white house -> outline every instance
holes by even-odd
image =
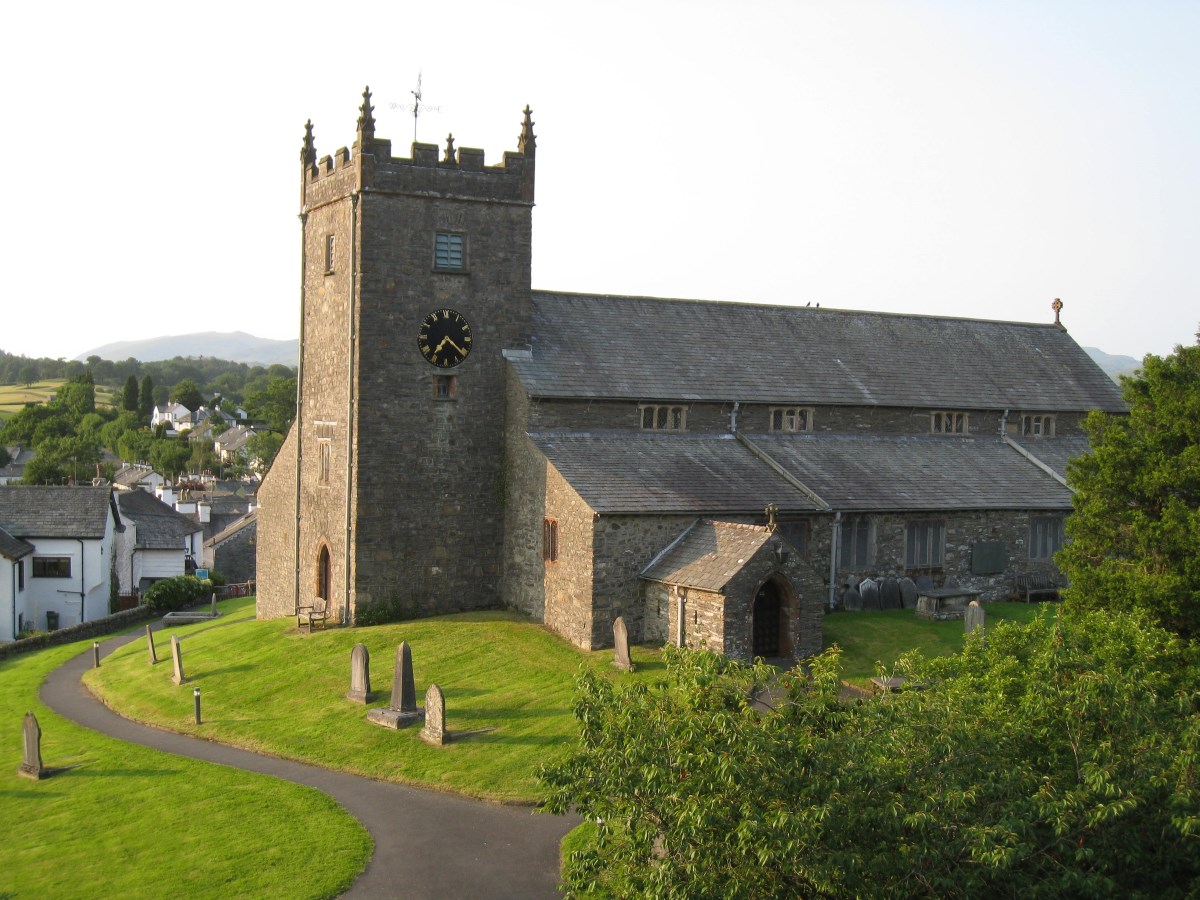
[[[118,493],[117,500],[124,529],[116,535],[114,551],[121,593],[129,593],[133,589],[144,590],[158,580],[188,574],[194,570],[201,555],[204,529],[198,523],[147,492],[138,490]]]
[[[109,612],[114,536],[120,526],[120,516],[109,486],[32,487],[0,485],[0,602],[0,640],[11,640],[24,629],[46,630],[49,619],[57,619],[58,627],[66,627],[106,616]]]

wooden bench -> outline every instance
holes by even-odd
[[[297,623],[299,628],[306,624],[310,633],[314,625],[319,623],[323,628],[327,623],[330,611],[330,604],[325,598],[315,597],[311,606],[298,606],[297,611]]]
[[[1055,575],[1043,574],[1013,575],[1011,595],[1014,599],[1019,599],[1025,602],[1032,602],[1034,595],[1052,595],[1050,599],[1058,600],[1062,587]]]

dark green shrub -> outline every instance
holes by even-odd
[[[357,608],[355,612],[355,626],[367,627],[397,622],[414,617],[416,613],[415,604],[410,604],[403,601],[396,594],[387,599],[375,601],[368,605]]]
[[[143,604],[157,612],[169,612],[209,600],[214,584],[208,580],[202,580],[192,576],[179,576],[158,581],[143,593]]]

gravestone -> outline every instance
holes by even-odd
[[[426,742],[436,746],[444,746],[448,741],[445,725],[445,705],[444,696],[439,686],[435,683],[430,685],[425,696],[425,724],[418,736]]]
[[[918,588],[911,578],[905,577],[899,580],[899,588],[901,596],[902,607],[905,609],[915,609],[917,605],[918,592]]]
[[[623,671],[632,672],[634,668],[630,655],[629,642],[627,629],[622,617],[618,616],[613,623],[614,643],[614,666]]]
[[[145,630],[147,642],[149,664],[152,666],[157,664],[157,660],[156,649],[151,625],[147,624]]]
[[[42,764],[40,749],[41,730],[36,718],[32,712],[26,712],[23,723],[23,760],[18,770],[18,775],[35,780],[41,780],[49,774]]]
[[[843,593],[843,607],[848,611],[861,611],[863,607],[862,602],[862,598],[859,592],[856,588],[851,588]]]
[[[887,577],[882,583],[880,590],[880,595],[881,607],[886,610],[895,610],[901,608],[901,597],[898,580],[893,577]]]
[[[964,615],[964,630],[968,634],[978,629],[982,636],[985,631],[985,613],[983,608],[977,600],[972,600],[966,607]]]
[[[862,579],[854,575],[850,575],[846,581],[846,589],[857,589]]]
[[[369,654],[368,649],[363,643],[358,643],[353,648],[351,658],[351,683],[350,690],[346,695],[347,699],[359,703],[366,704],[371,702],[376,698],[371,689],[369,670]]]
[[[415,686],[412,663],[411,651],[407,642],[401,642],[398,648],[389,708],[372,710],[368,713],[367,720],[375,724],[394,729],[399,729],[424,718],[424,711],[415,704]]]
[[[931,589],[935,587],[933,580],[928,574],[922,574],[916,580],[915,585],[919,593]]]
[[[215,591],[211,595],[211,614],[214,618],[218,616],[217,609],[217,595]]]
[[[171,647],[173,666],[173,672],[172,681],[177,685],[183,684],[185,680],[182,658],[181,648],[178,637],[172,634],[171,641]]]
[[[878,584],[874,579],[866,578],[860,584],[858,590],[862,597],[862,610],[878,610],[881,608],[880,603],[880,593]]]

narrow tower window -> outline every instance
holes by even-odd
[[[437,232],[435,236],[435,268],[444,269],[460,270],[464,268],[464,242],[463,235],[454,233],[442,232]]]
[[[335,237],[336,236],[331,234],[326,236],[325,241],[325,270],[326,274],[332,273],[334,270]]]

